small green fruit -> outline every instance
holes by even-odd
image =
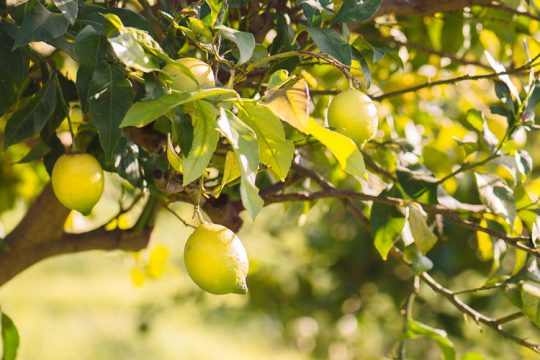
[[[66,154],[59,157],[54,166],[52,174],[52,185],[56,196],[61,203],[66,207],[70,209],[79,211],[84,215],[89,215],[92,209],[102,196],[104,188],[104,176],[102,168],[98,161],[92,155],[84,154]]]
[[[225,294],[230,293],[243,294],[247,293],[246,277],[248,272],[249,264],[248,258],[242,242],[234,232],[223,226],[215,224],[203,223],[191,234],[186,243],[184,251],[184,259],[187,271],[192,279],[199,287],[208,292],[214,294]]]
[[[335,96],[328,110],[328,124],[338,132],[351,138],[360,148],[375,135],[378,125],[378,119],[377,110],[375,104],[367,95],[360,91],[353,89],[349,89]]]
[[[192,91],[201,88],[206,88],[215,87],[215,81],[214,74],[210,66],[206,63],[195,58],[186,57],[175,60],[175,62],[184,66],[190,70],[197,82],[187,75],[178,67],[173,64],[168,64],[164,66],[163,70],[171,77],[173,89],[179,91]]]

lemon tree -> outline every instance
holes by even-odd
[[[133,254],[132,276],[137,285],[166,275],[179,251],[147,245],[163,213],[172,212],[187,226],[199,225],[190,237],[177,239],[185,247],[185,273],[195,282],[186,283],[186,294],[241,294],[245,313],[263,312],[282,328],[282,338],[316,358],[429,358],[438,350],[445,359],[477,359],[466,350],[483,352],[487,358],[531,358],[538,353],[539,297],[538,246],[540,221],[536,108],[540,98],[538,74],[540,62],[538,1],[332,0],[263,1],[221,0],[166,2],[29,0],[0,3],[0,238],[0,286],[44,258],[86,250],[124,250]],[[14,359],[19,340],[14,323],[2,312],[3,359]],[[187,203],[195,217],[174,213],[175,203]],[[102,222],[76,233],[67,231],[73,223]],[[236,233],[241,233],[250,251],[250,274],[246,252]],[[104,175],[112,188],[102,202]],[[88,217],[83,222],[79,218],[72,209]],[[250,231],[240,232],[246,222]]]

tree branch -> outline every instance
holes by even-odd
[[[23,219],[11,233],[3,240],[7,250],[0,252],[0,286],[33,265],[42,260],[57,255],[93,250],[114,250],[137,251],[146,247],[149,241],[151,229],[147,228],[140,232],[136,232],[129,230],[121,230],[107,231],[102,228],[79,234],[67,233],[63,231],[65,221],[69,213],[68,209],[64,208],[55,197],[51,184],[49,183],[31,206]]]
[[[466,7],[477,5],[484,6],[490,4],[492,0],[383,0],[381,6],[374,17],[392,13],[399,15],[430,15],[439,12],[452,12],[459,11]]]
[[[435,292],[441,295],[451,302],[457,310],[473,319],[477,322],[485,325],[497,332],[504,337],[520,345],[528,348],[540,354],[540,345],[518,337],[508,332],[503,329],[503,324],[516,319],[522,316],[521,312],[508,315],[499,319],[495,319],[487,316],[477,311],[464,302],[453,292],[442,285],[434,279],[428,273],[424,272],[418,275],[421,281],[425,283]],[[331,192],[337,193],[341,191],[336,189],[330,182],[320,175],[298,164],[294,164],[296,169],[303,170],[306,175],[321,185],[326,190],[318,193]],[[395,257],[408,266],[411,266],[405,260],[400,250],[394,246],[391,252]],[[414,291],[414,295],[409,296],[408,304],[412,305],[407,310],[406,315],[411,316],[412,306],[417,291]],[[363,224],[363,216],[356,215],[362,211],[349,201],[349,205],[359,210],[351,213]],[[393,199],[377,197],[372,197],[374,202],[378,199],[384,203],[393,202],[400,199]],[[360,194],[363,199],[371,196],[365,194]],[[439,207],[438,205],[428,205],[431,209]],[[402,345],[398,348],[400,356],[402,353]],[[446,208],[445,212],[449,212]],[[415,288],[418,288],[416,283]]]
[[[426,88],[448,84],[452,84],[463,81],[476,80],[494,78],[503,75],[509,75],[516,74],[527,71],[540,64],[534,62],[540,58],[540,52],[531,60],[522,66],[503,72],[496,72],[485,74],[472,76],[467,74],[462,76],[429,82],[408,88],[382,94],[377,96],[371,95],[372,100],[381,101],[388,98],[402,95],[408,93],[417,91]]]
[[[406,206],[413,200],[407,200],[398,198],[377,196],[351,191],[340,190],[333,188],[320,191],[312,192],[302,191],[283,194],[270,194],[263,197],[266,206],[273,203],[300,201],[313,201],[326,198],[332,198],[348,202],[354,199],[364,201],[371,201],[392,206]],[[478,232],[482,232],[503,240],[510,245],[540,258],[540,249],[531,248],[523,243],[530,243],[531,238],[526,236],[521,236],[513,237],[499,231],[485,227],[468,220],[461,219],[460,214],[455,210],[450,209],[440,205],[428,204],[415,201],[427,212],[433,214],[440,214],[447,220],[462,228]],[[482,206],[478,204],[477,208],[471,208],[469,212],[483,213],[486,209]],[[362,224],[366,224],[366,220],[361,220]]]

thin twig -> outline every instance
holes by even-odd
[[[414,201],[397,198],[377,196],[352,191],[340,190],[333,188],[328,188],[324,190],[312,192],[303,191],[280,194],[271,194],[263,197],[266,205],[277,203],[299,201],[313,201],[326,198],[332,198],[349,203],[353,200],[368,201],[394,206],[404,207],[409,205]],[[427,213],[442,215],[446,220],[450,221],[460,227],[471,230],[488,234],[500,239],[510,245],[540,258],[540,249],[531,248],[524,243],[531,243],[531,238],[527,236],[519,236],[513,237],[497,230],[482,226],[471,221],[462,219],[456,210],[452,210],[440,205],[429,204],[416,201]],[[364,225],[369,224],[369,220],[366,217],[362,222]],[[478,213],[484,212],[483,207],[479,206]]]
[[[474,60],[469,60],[456,56],[455,54],[442,51],[427,47],[421,44],[408,41],[402,41],[397,39],[393,37],[379,36],[372,36],[380,41],[388,42],[414,49],[423,52],[441,57],[447,58],[456,63],[467,65],[472,65],[491,70],[492,68],[488,65],[478,61]],[[367,34],[366,37],[370,37]]]
[[[195,228],[197,227],[193,225],[188,223],[187,221],[182,218],[173,210],[167,206],[163,204],[162,206],[173,215],[181,222],[187,227]]]
[[[298,171],[310,178],[320,185],[321,187],[327,191],[332,191],[337,190],[332,184],[319,174],[295,162],[292,166]],[[362,211],[355,206],[350,199],[345,198],[341,200],[345,207],[353,213],[356,218],[368,229],[370,229],[370,223],[368,218],[364,215]]]
[[[499,282],[494,284],[488,285],[486,285],[474,288],[455,291],[452,293],[455,295],[478,292],[499,289],[507,285],[507,283],[505,282]]]
[[[518,311],[518,312],[513,313],[503,317],[497,319],[496,322],[500,324],[503,324],[523,317],[524,315],[522,311]]]
[[[489,4],[483,6],[500,10],[514,15],[527,17],[533,20],[540,21],[540,17],[534,15],[526,11],[521,11],[511,7],[503,4],[497,1],[494,1]]]
[[[528,340],[520,338],[503,330],[503,326],[495,319],[486,316],[475,310],[465,303],[458,297],[435,280],[427,273],[422,273],[421,277],[422,281],[428,285],[432,290],[442,295],[454,305],[459,310],[463,313],[469,316],[477,322],[481,323],[487,326],[509,339],[538,353],[540,353],[540,345],[528,341]]]
[[[527,71],[536,66],[540,65],[540,64],[534,62],[540,58],[540,52],[533,59],[522,66],[503,72],[496,72],[485,74],[472,76],[467,74],[462,76],[429,82],[415,86],[395,91],[382,94],[377,96],[371,95],[372,100],[381,101],[388,98],[398,96],[423,89],[446,84],[452,84],[463,81],[486,79],[497,77],[503,75],[509,75]]]
[[[403,333],[407,332],[409,322],[413,317],[413,308],[415,300],[419,292],[420,288],[420,279],[418,276],[414,276],[413,280],[412,289],[402,310],[403,320]],[[399,343],[397,357],[401,360],[406,360],[406,353],[405,344],[406,338],[402,337]]]

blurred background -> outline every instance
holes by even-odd
[[[160,211],[149,248],[138,254],[92,252],[49,259],[31,268],[0,289],[0,303],[16,324],[21,335],[20,360],[111,359],[368,359],[388,358],[394,352],[403,324],[399,310],[410,288],[411,272],[394,260],[383,263],[375,252],[371,239],[337,203],[321,202],[307,210],[302,203],[288,206],[276,205],[266,208],[255,222],[247,221],[240,234],[250,257],[249,294],[217,296],[204,293],[188,277],[182,261],[184,243],[192,230],[167,211]],[[459,354],[475,351],[488,359],[534,359],[533,355],[503,340],[489,330],[483,330],[470,319],[461,319],[451,305],[422,287],[415,317],[425,323],[446,328]],[[474,237],[467,242],[444,242],[435,249],[431,257],[438,265],[437,275],[444,273],[454,275],[449,287],[457,289],[482,285],[484,269],[458,271],[476,264]],[[115,201],[119,196],[119,179],[108,175],[105,195],[89,218],[73,213],[65,226],[71,231],[82,231],[111,217],[118,210]],[[463,297],[480,310],[496,315],[506,314],[511,305],[504,297],[480,292],[474,297]],[[421,339],[408,341],[411,359],[439,359],[443,355],[433,341]],[[8,232],[23,214],[24,205],[16,206],[0,216],[3,231]],[[509,328],[523,336],[535,334],[526,320],[518,320]],[[192,207],[178,203],[172,210],[191,224]],[[129,226],[130,218],[124,218],[125,226]]]

